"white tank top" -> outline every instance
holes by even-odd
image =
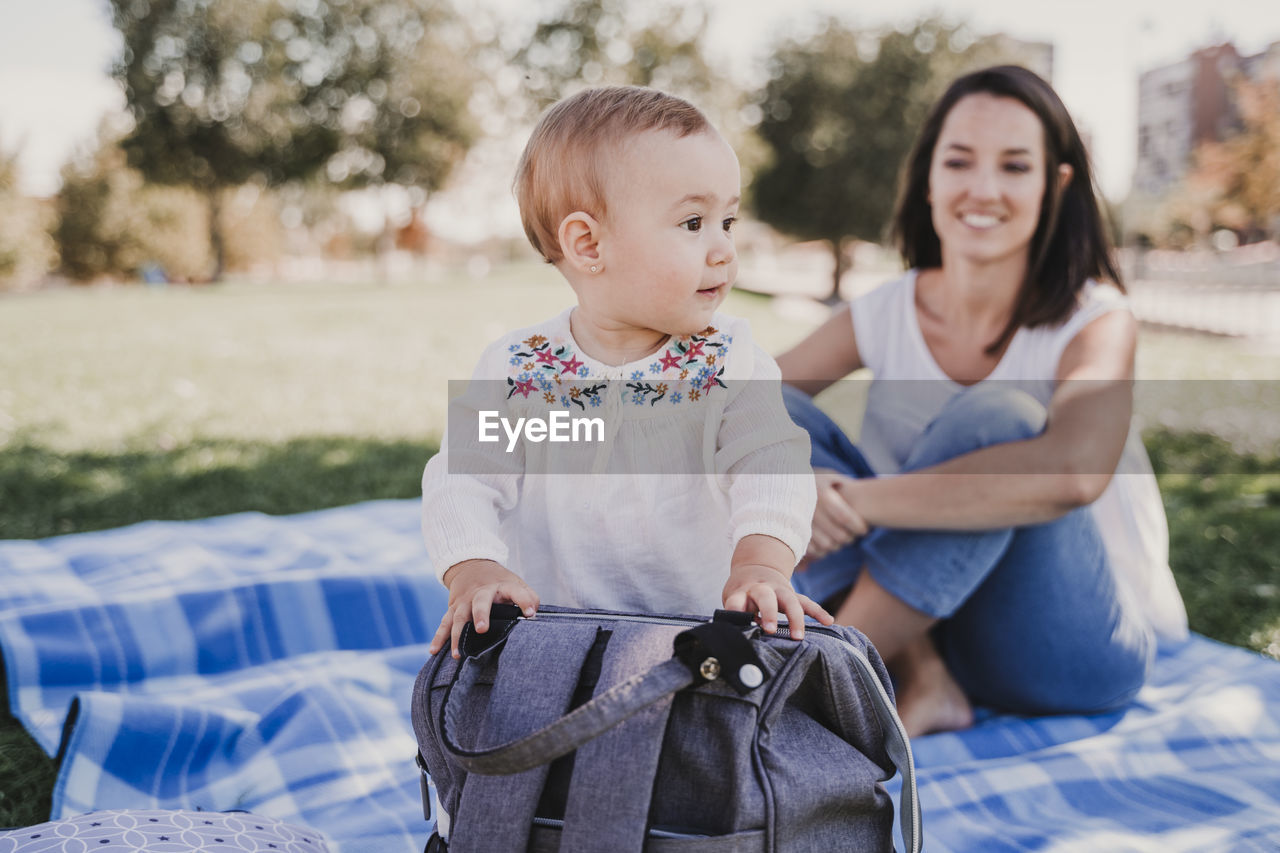
[[[861,359],[873,374],[858,445],[877,474],[897,473],[922,433],[950,399],[967,387],[950,379],[933,358],[920,329],[915,304],[916,270],[910,270],[901,278],[885,284],[852,301],[852,325]],[[1139,435],[1131,429],[1115,476],[1091,509],[1117,580],[1123,607],[1145,615],[1160,640],[1178,641],[1187,637],[1186,611],[1168,565],[1168,528],[1157,483]],[[1127,297],[1116,287],[1089,280],[1081,290],[1078,307],[1062,324],[1018,329],[999,363],[982,382],[1011,381],[1047,407],[1053,393],[1058,364],[1067,345],[1088,323],[1113,310],[1129,310]]]

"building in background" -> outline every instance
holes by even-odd
[[[1138,98],[1138,148],[1133,191],[1145,197],[1159,197],[1176,185],[1191,167],[1193,153],[1201,143],[1224,140],[1240,128],[1240,120],[1233,96],[1233,83],[1239,75],[1249,80],[1280,79],[1280,41],[1255,55],[1241,57],[1231,42],[1197,50],[1184,60],[1147,71],[1140,76]]]

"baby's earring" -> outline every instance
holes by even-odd
[[[591,265],[590,268],[590,272],[594,273],[598,272],[598,266],[596,265]]]

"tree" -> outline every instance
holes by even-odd
[[[1135,189],[1125,203],[1126,230],[1131,238],[1159,248],[1185,249],[1210,246],[1215,232],[1226,229],[1248,242],[1269,236],[1280,237],[1280,82],[1269,80],[1249,81],[1241,78],[1234,83],[1234,104],[1239,120],[1235,131],[1222,140],[1203,143],[1193,152],[1191,167],[1173,187],[1159,196],[1146,196]]]
[[[769,63],[769,80],[755,98],[762,116],[756,130],[769,155],[751,184],[751,207],[760,219],[792,237],[828,242],[834,257],[831,301],[838,297],[839,281],[850,266],[846,249],[849,240],[881,241],[889,223],[895,198],[899,170],[931,105],[954,76],[969,68],[1012,59],[995,39],[974,40],[963,27],[949,25],[937,19],[924,19],[907,28],[858,32],[831,18],[809,40],[784,42],[775,51]]]
[[[1198,198],[1203,206],[1202,218],[1212,225],[1252,235],[1280,233],[1280,82],[1273,80],[1255,81],[1240,80],[1234,88],[1242,125],[1240,132],[1220,142],[1205,143],[1196,151],[1194,167],[1177,197]]]
[[[125,155],[119,144],[120,132],[109,118],[99,127],[97,147],[73,157],[61,170],[61,186],[54,202],[58,217],[52,234],[59,248],[62,271],[72,279],[86,281],[102,276],[122,277],[138,273],[146,264],[158,265],[167,277],[187,279],[206,275],[210,259],[209,228],[200,196],[186,187],[147,185],[139,172],[128,167]]]
[[[254,180],[269,186],[314,177],[347,188],[390,182],[432,191],[440,187],[474,141],[476,132],[467,108],[474,80],[466,58],[469,34],[444,0],[111,0],[113,21],[125,44],[113,74],[123,84],[134,127],[122,143],[129,162],[151,182],[193,186],[207,199],[216,279],[225,267],[225,255],[218,211],[220,190]]]
[[[19,150],[6,151],[0,147],[0,289],[25,286],[39,280],[53,265],[56,259],[53,243],[47,232],[48,209],[35,199],[23,197],[18,185],[18,162]]]
[[[524,91],[535,113],[584,85],[631,85],[650,86],[673,92],[704,107],[715,96],[720,83],[704,58],[702,48],[708,22],[706,8],[697,4],[641,6],[613,0],[566,0],[560,9],[540,22],[528,42],[513,54],[512,62],[526,72]]]

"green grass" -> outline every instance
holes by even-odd
[[[1146,440],[1160,483],[1170,527],[1170,562],[1187,608],[1192,630],[1231,644],[1249,647],[1280,659],[1280,461],[1276,456],[1238,452],[1222,438],[1210,434],[1158,432],[1148,433]]]
[[[193,519],[249,510],[285,514],[379,498],[406,498],[420,494],[421,463],[437,450],[435,442],[329,437],[293,438],[278,444],[200,438],[173,449],[132,450],[114,454],[100,451],[58,452],[31,442],[8,446],[0,460],[0,503],[9,508],[0,527],[1,538],[35,538],[64,533],[115,527],[146,519]]]
[[[57,767],[55,761],[46,755],[7,710],[0,710],[0,828],[28,826],[48,819]]]
[[[448,379],[465,379],[484,345],[505,330],[546,318],[571,304],[572,294],[552,270],[534,264],[505,267],[482,279],[436,273],[411,286],[237,284],[203,288],[66,290],[0,298],[0,538],[35,538],[112,527],[149,519],[191,519],[247,510],[281,514],[418,493],[421,466],[439,443]],[[1172,561],[1195,631],[1280,656],[1280,486],[1273,400],[1251,401],[1258,424],[1233,443],[1198,430],[1215,428],[1216,397],[1189,406],[1157,395],[1142,416],[1170,518]],[[1280,356],[1209,338],[1143,332],[1138,375],[1149,379],[1280,378]],[[29,825],[47,818],[55,767],[22,729],[0,709],[0,827]],[[767,298],[734,293],[725,310],[751,320],[755,338],[771,353],[781,350],[813,328],[811,316],[778,312]]]
[[[418,285],[228,285],[198,288],[69,290],[0,298],[0,445],[18,442],[69,452],[96,450],[110,453],[177,448],[207,437],[274,444],[294,438],[324,436],[421,440],[440,437],[448,380],[466,380],[483,348],[502,332],[542,320],[572,304],[572,293],[549,266],[530,264],[508,267],[477,281],[458,275],[429,279]],[[761,344],[775,350],[805,334],[807,323],[774,319],[766,298],[733,293],[729,310],[756,323]]]

